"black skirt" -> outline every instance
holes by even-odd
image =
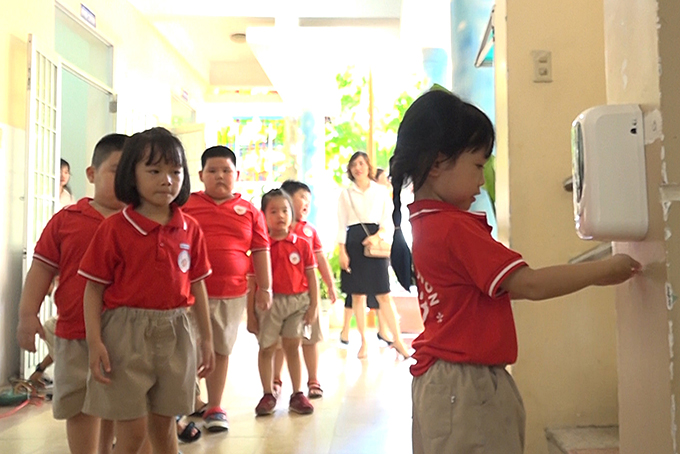
[[[388,268],[389,263],[387,258],[370,258],[363,255],[364,247],[361,243],[367,236],[361,224],[351,226],[347,229],[347,233],[345,246],[349,257],[351,274],[341,270],[341,290],[346,294],[377,295],[386,294],[390,292]],[[378,231],[379,226],[376,224],[364,224],[369,233],[373,234]]]

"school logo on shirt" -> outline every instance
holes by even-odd
[[[306,226],[306,227],[303,228],[303,232],[306,236],[311,238],[313,236],[313,232],[311,228]]]
[[[247,211],[246,207],[240,205],[236,205],[235,207],[234,205],[234,211],[239,215],[244,215]]]
[[[185,273],[189,270],[191,262],[190,254],[185,250],[183,250],[179,253],[178,260],[178,265],[180,269],[183,273]]]
[[[292,264],[295,265],[299,264],[301,259],[299,254],[297,252],[293,252],[289,255],[289,259]]]

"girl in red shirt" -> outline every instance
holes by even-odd
[[[400,191],[406,185],[413,183],[415,202],[409,206],[413,235],[412,255],[420,305],[425,329],[413,343],[415,364],[410,368],[414,378],[412,388],[413,412],[413,453],[488,453],[521,454],[524,448],[525,415],[521,397],[505,366],[516,361],[517,343],[510,299],[544,300],[572,293],[591,285],[614,285],[628,280],[640,270],[640,264],[627,255],[619,254],[602,261],[531,269],[519,255],[493,239],[484,215],[468,211],[484,182],[483,168],[492,151],[495,139],[492,123],[482,111],[441,88],[424,93],[408,108],[400,125],[394,155],[390,161],[395,221],[400,219]],[[395,269],[408,270],[408,263],[395,263]],[[392,246],[401,250],[408,247],[403,242]],[[408,253],[401,260],[408,261]]]

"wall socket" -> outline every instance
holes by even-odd
[[[552,81],[551,52],[544,50],[535,50],[531,52],[533,61],[534,75],[533,81],[539,83],[553,82]]]

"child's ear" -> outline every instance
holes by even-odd
[[[200,181],[203,182],[204,182],[203,179],[203,171],[201,170],[200,169],[198,173]]]
[[[236,172],[236,181],[239,181],[240,177],[240,172],[238,169]]]
[[[93,184],[94,182],[95,172],[96,170],[94,166],[90,166],[86,168],[86,175],[89,182]]]

